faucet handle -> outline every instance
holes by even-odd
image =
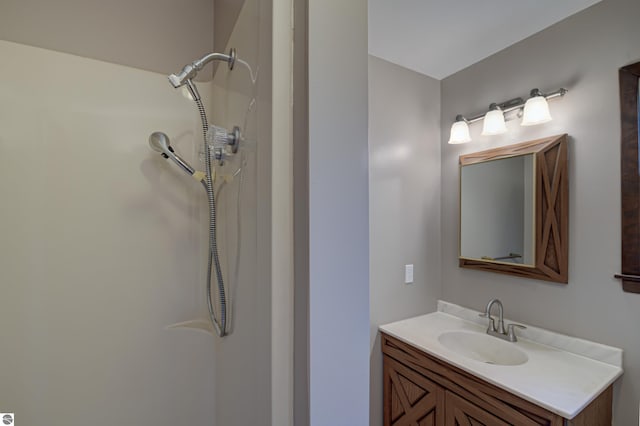
[[[517,324],[512,323],[507,325],[507,336],[509,341],[512,342],[516,342],[517,338],[515,334],[515,328],[525,329],[528,327],[518,324]]]

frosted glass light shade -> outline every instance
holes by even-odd
[[[450,135],[450,138],[448,142],[450,144],[457,144],[466,143],[471,141],[468,125],[465,121],[457,121],[452,124]]]
[[[552,120],[547,101],[544,96],[536,96],[528,99],[526,102],[524,108],[523,116],[521,124],[523,126],[528,126],[540,124],[548,122]]]
[[[499,109],[495,109],[486,113],[485,118],[484,116],[482,135],[485,136],[502,134],[507,132],[503,111]]]

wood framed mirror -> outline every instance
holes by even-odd
[[[621,261],[622,273],[614,276],[622,280],[623,290],[627,292],[640,293],[640,176],[639,169],[640,165],[638,148],[639,140],[638,126],[640,118],[638,105],[639,97],[640,61],[633,64],[620,68],[619,73],[621,117],[621,202],[622,215],[621,250]]]
[[[459,156],[460,175],[459,266],[561,283],[568,283],[568,205],[567,134]]]

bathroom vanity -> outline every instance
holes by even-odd
[[[622,373],[622,350],[531,327],[519,333],[518,342],[510,343],[488,335],[478,312],[440,301],[437,312],[386,325],[380,327],[384,366],[384,426],[401,425],[484,425],[491,426],[510,425],[599,426],[610,425],[612,421],[612,384]]]

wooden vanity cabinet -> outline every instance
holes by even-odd
[[[384,426],[505,426],[509,425],[524,426],[548,425],[553,426],[602,426],[611,425],[612,408],[612,387],[610,386],[580,413],[571,420],[565,419],[560,416],[471,375],[392,337],[382,333],[384,396]]]

